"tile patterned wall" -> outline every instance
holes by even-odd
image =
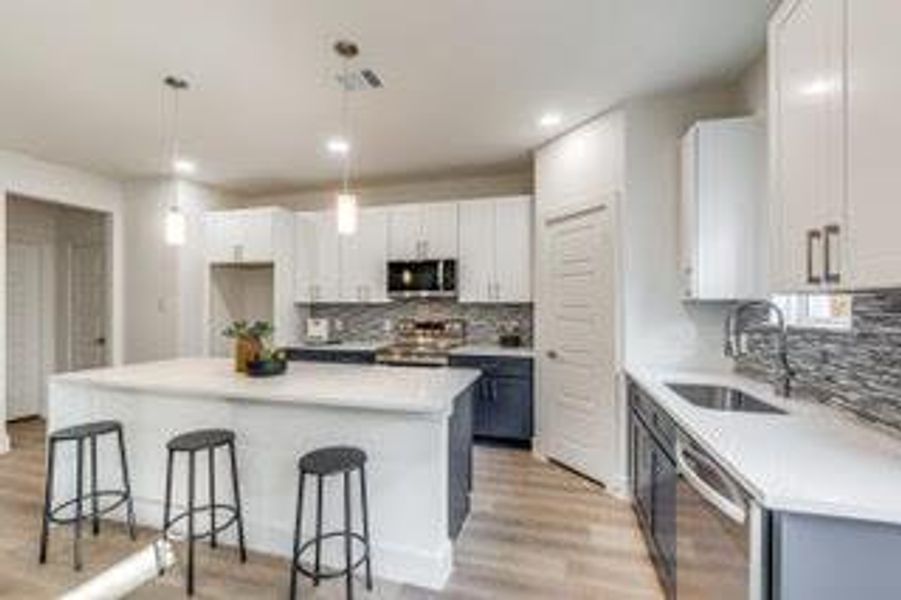
[[[832,331],[808,329],[792,330],[789,335],[789,361],[797,373],[796,381],[803,389],[819,399],[849,411],[869,422],[877,423],[901,432],[901,290],[881,293],[855,294],[853,308],[853,325],[851,331]],[[775,368],[773,348],[775,344],[775,337],[762,328],[749,334],[749,354],[737,362],[737,370],[759,378],[770,378]]]
[[[449,300],[425,299],[394,302],[383,304],[323,304],[310,307],[310,316],[340,319],[344,325],[343,339],[358,341],[378,341],[390,338],[385,329],[386,321],[394,322],[403,318],[433,319],[460,318],[467,320],[467,336],[470,343],[497,343],[497,325],[502,322],[515,321],[520,324],[526,346],[532,344],[533,304],[463,304]]]

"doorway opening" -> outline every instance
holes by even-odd
[[[104,366],[110,361],[108,340],[111,318],[111,278],[110,274],[111,220],[108,214],[11,194],[6,197],[7,219],[6,255],[7,259],[7,339],[7,420],[15,420],[46,415],[48,377],[54,373]]]

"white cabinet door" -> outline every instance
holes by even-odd
[[[847,239],[848,255],[847,273],[849,286],[856,289],[896,287],[901,283],[901,235],[899,229],[901,206],[898,196],[901,191],[901,166],[898,158],[901,150],[901,79],[897,60],[901,54],[901,7],[896,0],[851,0],[847,3],[848,17],[847,61],[848,103],[848,191],[847,230],[836,235],[840,250],[843,236]]]
[[[820,289],[825,284],[824,243],[824,227],[841,222],[844,204],[843,111],[843,0],[795,0],[784,3],[770,24],[771,74],[771,141],[774,220],[778,229],[774,253],[774,288],[798,291]]]
[[[312,293],[314,302],[326,303],[340,301],[340,263],[339,256],[340,250],[339,235],[337,229],[337,220],[335,211],[330,210],[315,214],[315,244],[316,254],[314,275],[312,279]]]
[[[494,294],[496,253],[495,238],[495,202],[491,199],[459,202],[459,254],[458,265],[459,301],[469,303],[492,302]]]
[[[422,227],[421,210],[420,205],[396,205],[389,209],[389,259],[394,260],[413,260],[421,258]]]
[[[295,214],[295,302],[305,304],[314,303],[314,295],[315,276],[317,265],[318,244],[317,233],[317,218],[315,213],[304,213],[300,212]]]
[[[235,224],[235,219],[227,213],[221,212],[209,212],[204,217],[204,239],[205,257],[208,262],[215,263],[227,263],[235,261],[235,250],[238,243],[236,237],[238,229]]]
[[[494,300],[499,302],[522,303],[532,302],[532,198],[527,196],[496,199],[494,203],[494,235],[495,253]]]
[[[458,204],[454,201],[421,205],[421,258],[445,259],[458,257]]]
[[[274,232],[274,222],[275,216],[272,211],[258,211],[254,210],[236,214],[235,219],[236,237],[240,242],[241,262],[254,263],[271,262],[274,258],[274,248],[273,244]]]
[[[354,235],[342,236],[340,240],[341,266],[341,285],[340,298],[342,302],[382,302],[387,300],[386,270],[388,233],[388,215],[384,210],[368,209],[360,212],[358,231]]]

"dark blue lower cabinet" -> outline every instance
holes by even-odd
[[[466,357],[452,357],[451,365],[456,366],[482,369],[483,374],[476,388],[476,396],[473,414],[473,433],[478,438],[512,442],[525,445],[530,444],[533,433],[533,388],[532,363],[531,359],[464,356]]]
[[[448,454],[449,465],[448,474],[448,533],[453,540],[458,536],[471,509],[472,473],[473,410],[478,387],[476,384],[455,399],[453,412],[449,419]]]

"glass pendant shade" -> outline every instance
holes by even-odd
[[[356,233],[358,224],[358,207],[356,195],[348,193],[339,193],[337,199],[337,226],[339,234],[344,235],[352,235]]]

